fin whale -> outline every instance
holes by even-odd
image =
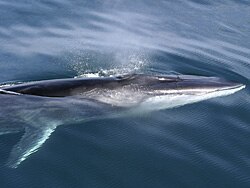
[[[236,83],[224,80],[220,78],[214,77],[194,76],[188,75],[178,75],[158,76],[139,74],[131,74],[129,75],[125,75],[113,77],[84,78],[77,78],[59,79],[39,81],[31,82],[20,84],[4,87],[0,91],[0,92],[8,94],[24,94],[41,96],[52,97],[63,97],[77,95],[83,95],[88,92],[92,90],[100,90],[104,89],[115,90],[126,87],[125,88],[129,89],[134,90],[139,90],[145,93],[150,93],[154,95],[158,95],[160,93],[169,93],[174,90],[178,91],[178,93],[182,93],[188,90],[192,92],[206,90],[228,90],[236,88],[240,88],[244,86],[243,84]]]
[[[162,106],[161,109],[173,107],[195,102],[215,97],[227,95],[231,94],[245,87],[244,85],[215,77],[194,76],[188,75],[164,75],[128,74],[130,75],[124,75],[113,77],[83,78],[46,80],[26,83],[5,87],[0,90],[0,93],[16,95],[20,95],[22,94],[46,97],[72,97],[72,96],[95,100],[101,102],[115,106],[125,107],[140,106],[140,107],[153,101],[157,101],[159,105],[151,107],[152,111],[160,108],[156,106]],[[179,99],[179,104],[176,103],[174,98]],[[148,111],[150,108],[144,106]],[[189,97],[186,100],[183,96]],[[163,103],[159,103],[161,99]],[[170,106],[169,102],[173,103]]]
[[[0,88],[0,102],[3,107],[0,114],[0,135],[24,131],[23,135],[18,143],[13,147],[6,165],[15,169],[23,161],[33,153],[37,151],[59,125],[81,123],[93,119],[122,114],[127,114],[128,111],[134,112],[139,111],[150,111],[176,107],[205,100],[216,97],[230,95],[244,88],[245,85],[228,81],[214,77],[209,77],[185,75],[156,75],[132,74],[113,77],[62,79],[39,81],[24,83]]]

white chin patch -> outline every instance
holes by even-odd
[[[113,106],[126,107],[133,107],[133,109],[143,111],[151,111],[172,108],[205,100],[212,98],[229,95],[234,93],[244,88],[246,86],[241,86],[241,87],[230,89],[221,90],[209,89],[183,90],[182,91],[176,90],[168,90],[164,92],[159,91],[150,93],[150,95],[146,94],[139,90],[132,90],[129,88],[123,88],[116,90],[100,89],[102,90],[93,90],[86,92],[81,96],[93,99]]]
[[[239,87],[231,89],[221,90],[209,92],[199,93],[198,95],[192,94],[170,94],[166,95],[156,96],[149,98],[143,102],[139,105],[140,110],[146,111],[150,111],[159,110],[177,107],[205,100],[217,97],[226,96],[234,93],[246,87],[243,85]]]

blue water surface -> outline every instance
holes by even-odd
[[[215,1],[203,0],[156,0],[117,0],[59,0],[0,0],[0,83],[5,84],[48,79],[77,77],[89,74],[109,75],[134,72],[160,74],[188,74],[220,77],[245,84],[246,88],[236,94],[176,108],[128,117],[95,119],[85,123],[68,123],[57,128],[41,149],[26,160],[16,169],[6,167],[5,163],[13,146],[21,139],[23,133],[0,135],[0,187],[81,187],[88,188],[119,187],[130,188],[203,187],[250,187],[250,82],[250,0],[219,0]],[[5,106],[0,104],[0,113],[4,112]]]

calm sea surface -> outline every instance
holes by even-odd
[[[37,80],[95,75],[109,75],[133,72],[163,74],[188,74],[210,76],[216,76],[246,84],[245,89],[233,95],[184,106],[179,108],[165,110],[137,116],[129,117],[95,119],[85,123],[68,123],[57,128],[40,150],[32,155],[16,169],[7,168],[5,164],[13,146],[22,138],[22,133],[0,135],[0,187],[40,187],[79,187],[90,188],[117,187],[132,188],[201,187],[250,187],[250,36],[250,0],[219,0],[215,1],[203,0],[159,0],[155,1],[149,0],[87,0],[35,0],[0,0],[0,83],[13,83]],[[0,104],[0,114],[4,112],[6,106]]]

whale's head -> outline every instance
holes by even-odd
[[[246,87],[245,85],[220,78],[215,77],[211,77],[184,75],[153,76],[149,75],[144,75],[136,74],[129,77],[123,77],[124,81],[125,82],[129,83],[130,87],[133,87],[136,96],[136,91],[140,91],[141,95],[145,96],[140,105],[141,106],[146,109],[152,109],[150,110],[169,108],[183,105],[200,101],[216,97],[224,96],[232,94]],[[133,93],[130,94],[133,95]]]
[[[198,95],[213,92],[235,90],[239,90],[245,87],[243,84],[225,80],[225,79],[214,77],[195,76],[191,75],[175,75],[163,76],[159,76],[141,75],[137,74],[135,75],[131,75],[127,81],[131,87],[139,88],[148,94],[157,95],[177,94],[181,94]]]

